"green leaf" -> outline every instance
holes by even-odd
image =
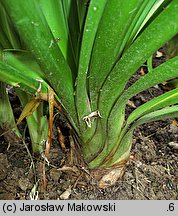
[[[151,57],[149,56],[152,55],[147,53],[156,51],[161,44],[165,43],[168,38],[172,36],[178,30],[174,28],[175,23],[174,16],[170,17],[170,15],[176,8],[175,4],[170,8],[165,10],[163,15],[162,14],[152,22],[148,28],[153,33],[151,33],[146,30],[142,33],[130,48],[123,56],[111,73],[111,75],[114,77],[108,76],[106,80],[106,87],[105,84],[101,90],[100,105],[98,108],[101,114],[102,118],[97,120],[102,126],[95,129],[92,137],[91,135],[91,143],[90,140],[85,148],[91,148],[91,154],[94,154],[95,148],[96,143],[100,143],[97,136],[95,141],[95,134],[100,133],[105,134],[105,141],[103,145],[103,149],[98,149],[99,154],[93,162],[93,164],[98,164],[106,157],[107,153],[111,151],[118,141],[120,132],[124,122],[125,114],[124,115],[125,109],[126,100],[122,101],[121,99],[117,102],[117,106],[111,106],[112,102],[114,102],[114,98],[118,96],[117,92],[125,87],[126,82],[131,76],[135,71],[134,70],[136,58],[137,58],[137,67],[139,62],[139,66],[143,63],[142,59],[146,52],[147,57]],[[165,26],[165,20],[169,23],[172,30],[165,38],[163,31],[157,33],[158,41],[156,40],[156,36],[151,34],[155,33],[155,29],[159,30],[161,22]],[[175,71],[169,75],[162,78],[164,79],[168,78],[172,76],[174,77],[177,72]],[[100,79],[102,71],[100,71],[99,77],[95,77],[96,83]],[[107,119],[109,112],[112,107],[113,110],[110,114],[109,120]],[[94,91],[97,96],[98,92],[94,89],[90,91]],[[144,87],[143,82],[140,87]],[[153,37],[153,41],[149,39]],[[117,66],[121,64],[121,68]],[[151,48],[146,45],[151,45]],[[177,66],[173,65],[174,69]],[[104,130],[101,132],[101,127]],[[104,65],[101,62],[100,65]],[[133,92],[131,90],[131,96]],[[171,19],[168,21],[169,17]],[[130,54],[130,49],[132,51]],[[106,127],[107,123],[109,125]]]
[[[178,56],[164,63],[147,74],[141,78],[125,91],[118,100],[116,104],[114,105],[109,117],[108,122],[108,126],[107,130],[109,131],[109,141],[108,145],[111,147],[112,146],[114,141],[115,143],[118,138],[113,135],[115,134],[119,134],[124,122],[123,122],[125,117],[121,119],[121,115],[124,115],[125,111],[125,107],[128,100],[135,95],[147,89],[164,81],[174,78],[178,76]],[[120,120],[123,119],[123,121]],[[115,124],[112,123],[115,122]]]
[[[129,116],[127,120],[127,125],[129,125],[134,121],[144,115],[151,112],[164,107],[172,105],[178,103],[178,88],[177,88],[157,97],[146,103],[142,105],[132,112]]]
[[[132,126],[130,130],[131,130],[140,125],[144,123],[155,121],[162,120],[166,118],[173,118],[178,117],[178,106],[173,106],[171,107],[155,111],[145,115],[136,121]]]
[[[74,95],[72,75],[70,69],[59,48],[57,43],[53,43],[51,47],[51,42],[55,40],[40,8],[35,0],[26,0],[28,1],[19,0],[18,3],[14,1],[7,0],[3,0],[2,2],[14,23],[20,35],[24,40],[29,49],[35,57],[36,60],[39,64],[46,78],[58,95],[63,103],[67,113],[71,119],[71,115],[76,125],[77,123],[76,112],[74,104]]]
[[[149,72],[153,70],[153,56],[150,56],[147,61],[147,65],[148,71]]]
[[[150,24],[142,33],[133,44],[125,53],[117,64],[111,72],[101,90],[100,104],[99,109],[101,112],[101,116],[103,112],[104,113],[108,114],[109,110],[111,109],[118,99],[124,89],[126,84],[131,77],[135,72],[143,63],[145,61],[156,51],[178,32],[178,21],[177,23],[178,17],[177,8],[178,0],[176,0],[171,2],[167,8],[155,19]]]
[[[155,111],[145,115],[142,117],[132,125],[132,126],[122,139],[120,143],[119,142],[118,147],[114,154],[113,154],[111,159],[106,163],[105,162],[104,166],[109,166],[114,165],[121,162],[123,160],[127,159],[129,155],[131,149],[132,143],[132,138],[133,130],[138,126],[142,124],[154,121],[163,120],[167,118],[173,118],[178,117],[178,106],[174,106],[160,110]]]
[[[124,118],[123,117],[125,110],[126,99],[124,99],[125,94],[128,94],[128,99],[134,95],[145,89],[157,84],[161,82],[177,76],[177,59],[173,59],[174,63],[168,63],[167,68],[166,64],[161,67],[159,75],[152,75],[151,80],[148,79],[144,81],[138,81],[140,84],[137,90],[137,84],[133,85],[123,96],[119,97],[122,93],[126,84],[138,67],[144,62],[141,61],[145,58],[148,58],[162,45],[178,31],[178,24],[175,20],[175,15],[178,18],[176,11],[177,2],[171,2],[169,6],[148,26],[127,51],[112,71],[101,91],[100,103],[99,110],[101,114],[104,118],[102,120],[104,126],[108,118],[108,125],[106,129],[109,133],[109,148],[115,144],[112,143],[115,143],[117,138],[114,134],[119,134],[122,126]],[[165,72],[162,74],[163,69],[171,71],[170,74]],[[143,79],[150,76],[151,78],[151,74],[148,73]],[[155,69],[155,73],[159,69]],[[108,117],[108,113],[109,115],[109,120]],[[102,133],[106,133],[105,131]],[[159,27],[162,26],[162,28]]]
[[[98,109],[97,102],[98,104],[98,94],[100,94],[100,90],[104,81],[106,80],[109,73],[119,57],[122,51],[120,48],[121,47],[126,33],[129,29],[132,21],[140,7],[142,3],[142,0],[132,0],[132,2],[128,0],[123,1],[121,0],[114,0],[110,1],[107,1],[98,29],[93,49],[90,67],[89,74],[89,85],[90,97],[92,108],[92,112]]]
[[[16,31],[10,19],[1,2],[0,3],[0,26],[1,31],[0,34],[2,39],[3,32],[5,34],[6,40],[1,41],[1,43],[4,49],[5,48],[10,48],[10,46],[17,49],[18,48],[20,48],[20,42]],[[6,39],[9,42],[9,45],[7,45]]]
[[[178,56],[177,56],[172,59],[162,64],[158,67],[148,73],[142,77],[128,88],[129,89],[125,90],[121,97],[120,97],[118,102],[120,102],[115,105],[115,107],[119,105],[122,100],[125,100],[125,102],[135,95],[151,87],[168,80],[178,77]]]
[[[33,152],[38,153],[42,153],[44,149],[45,143],[46,139],[47,141],[48,131],[48,122],[47,117],[43,115],[43,102],[41,102],[41,103],[38,107],[31,115],[27,117],[27,123],[30,136],[31,139]],[[26,93],[18,89],[17,91],[17,95],[19,98],[23,108],[24,108],[27,103],[31,100],[31,97]]]
[[[118,147],[115,151],[111,156],[108,156],[108,160],[102,163],[101,167],[106,167],[121,163],[122,163],[122,162],[127,160],[130,154],[131,149],[132,145],[133,131],[134,130],[129,130],[127,133],[122,139],[117,147]]]
[[[178,34],[174,36],[171,40],[167,42],[164,48],[165,48],[166,56],[166,60],[170,60],[168,59],[175,57],[177,54],[178,56]]]
[[[1,127],[4,131],[4,132],[10,129],[11,129],[11,127],[15,125],[15,121],[11,105],[9,100],[7,91],[4,83],[0,82],[0,129]],[[20,139],[21,135],[17,127],[15,127],[12,130]]]
[[[78,12],[77,2],[72,0],[62,0],[63,7],[64,11],[65,21],[66,19],[66,25],[68,28],[68,35],[70,44],[68,45],[70,46],[71,44],[71,48],[69,47],[68,48],[69,55],[71,51],[72,55],[73,53],[73,56],[75,64],[77,64],[78,60],[79,42],[80,32],[80,28]],[[76,65],[74,66],[76,67]],[[76,68],[74,69],[76,70]]]
[[[55,0],[40,0],[39,2],[48,24],[50,28],[55,39],[54,41],[51,41],[51,46],[53,45],[52,43],[57,43],[64,57],[68,62],[72,70],[76,71],[75,59],[74,52],[71,52],[71,50],[73,50],[69,35],[71,35],[70,34],[67,21],[65,16],[66,16],[63,4],[63,1]],[[66,0],[65,2],[67,5],[68,1],[68,0]]]
[[[121,131],[125,118],[125,108],[128,100],[132,97],[140,92],[164,81],[178,76],[178,57],[175,57],[156,68],[152,71],[148,73],[143,77],[141,78],[125,91],[119,99],[113,108],[110,114],[109,119],[107,123],[107,128],[104,128],[106,120],[104,117],[99,120],[103,126],[103,131],[99,133],[108,134],[105,138],[105,146],[101,152],[92,163],[93,164],[97,165],[101,163],[109,152],[119,144],[119,140],[121,137]],[[134,120],[135,116],[145,112],[146,113],[152,111],[174,103],[178,101],[177,96],[177,90],[174,91],[161,96],[158,98],[153,99],[153,101],[148,102],[148,107],[145,103],[142,108],[138,108],[138,113],[132,115],[128,120],[129,122],[126,127],[127,128],[130,122]],[[94,142],[89,144],[91,149],[95,149],[94,146]]]
[[[59,42],[57,43],[65,59],[67,59],[67,55],[68,37],[68,31],[65,20],[62,4],[62,2],[57,0],[39,0],[39,4],[41,7],[44,15],[53,35],[54,35],[55,40],[57,38],[59,38]],[[51,42],[54,43],[55,43],[55,41]],[[51,45],[52,47],[52,44]]]
[[[15,87],[19,87],[23,90],[31,94],[35,94],[35,93],[39,86],[39,80],[42,80],[40,76],[34,72],[32,71],[28,71],[31,73],[25,74],[24,71],[20,71],[20,70],[0,61],[0,80],[11,85]],[[48,85],[44,82],[42,84],[41,92],[46,92],[47,88]]]
[[[79,21],[80,30],[82,30],[85,19],[85,15],[89,4],[89,1],[87,4],[86,0],[77,0],[78,15]]]
[[[89,9],[87,15],[83,33],[81,48],[80,54],[79,65],[77,81],[76,92],[76,103],[80,128],[82,131],[86,131],[85,135],[83,135],[84,139],[85,139],[84,142],[90,137],[94,130],[94,127],[88,131],[85,124],[82,118],[90,113],[91,113],[90,103],[89,101],[87,89],[87,75],[89,67],[90,59],[94,42],[99,22],[103,13],[104,8],[106,3],[106,0],[100,0],[96,1],[92,0],[90,3]]]
[[[162,5],[164,6],[166,3],[170,1],[171,0],[147,0],[149,1],[144,1],[138,12],[136,16],[132,22],[131,25],[133,28],[129,28],[132,30],[130,35],[128,39],[124,49],[127,50],[127,49],[131,44],[140,32],[145,26],[149,21],[151,18],[152,20],[153,15],[158,12],[159,15],[158,9],[160,8],[163,9]]]
[[[127,101],[132,97],[141,92],[153,86],[168,80],[171,79],[178,77],[178,56],[162,64],[158,67],[148,73],[137,81],[122,94],[113,108],[112,112],[110,114],[110,120],[112,121],[117,119],[117,114],[123,105],[124,103],[126,106]]]
[[[39,66],[29,52],[23,50],[11,49],[6,49],[1,51],[1,57],[2,61],[0,61],[0,71],[1,77],[0,75],[0,80],[9,84],[15,87],[21,87],[21,88],[29,93],[34,94],[39,86],[39,79],[40,81],[41,79],[42,83],[41,93],[46,93],[48,88],[48,84],[45,82],[45,78]]]
[[[15,68],[21,70],[19,71],[23,71],[23,75],[25,73],[32,77],[34,76],[35,77],[37,73],[38,78],[40,78],[43,80],[45,80],[45,77],[39,66],[32,55],[28,51],[24,50],[16,49],[3,49],[1,53],[1,56],[2,62],[7,64]]]

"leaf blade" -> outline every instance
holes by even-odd
[[[89,101],[87,89],[87,79],[90,60],[91,55],[95,37],[100,19],[102,15],[107,0],[100,0],[96,1],[92,0],[89,7],[85,24],[82,39],[81,49],[80,52],[79,65],[77,81],[76,92],[76,100],[75,100],[77,108],[78,117],[80,125],[80,130],[86,133],[82,136],[85,138],[84,142],[93,134],[94,130],[94,125],[93,125],[92,129],[88,131],[82,118],[90,113],[91,113],[90,103]]]
[[[89,87],[92,110],[93,111],[98,109],[97,104],[99,91],[108,74],[121,54],[120,47],[122,46],[122,42],[125,35],[135,14],[140,6],[142,1],[134,0],[131,2],[128,0],[124,1],[120,0],[115,0],[111,1],[107,1],[98,29],[93,50],[90,67],[89,80]]]
[[[7,0],[8,1],[3,0],[3,4],[10,15],[20,34],[20,36],[25,40],[26,44],[35,57],[50,84],[57,93],[61,100],[67,112],[70,110],[70,116],[74,121],[76,125],[77,123],[76,112],[74,102],[74,95],[73,82],[72,75],[70,69],[65,60],[56,42],[51,45],[51,40],[55,40],[48,26],[41,10],[39,6],[36,1],[25,1],[19,0],[18,3]],[[28,29],[25,27],[28,26]]]
[[[135,121],[135,120],[148,113],[167,106],[178,103],[178,88],[175,89],[170,91],[153,99],[150,101],[142,105],[131,113],[128,118],[127,121],[127,125],[128,125]]]
[[[177,6],[178,2],[177,0],[170,3],[168,7],[159,15],[137,39],[133,44],[127,51],[112,71],[110,75],[106,81],[102,89],[100,100],[100,109],[107,113],[108,113],[121,94],[124,89],[126,84],[130,78],[135,72],[143,63],[146,60],[157,50],[163,45],[178,32],[178,23],[174,21],[178,19]],[[116,85],[118,79],[120,84]],[[104,102],[107,101],[107,103]]]

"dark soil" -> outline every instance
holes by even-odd
[[[50,152],[49,167],[46,163],[46,170],[47,188],[45,192],[42,182],[43,176],[43,167],[44,161],[40,155],[32,155],[35,168],[33,170],[33,165],[24,143],[9,145],[2,137],[0,140],[0,199],[16,199],[20,200],[27,199],[31,199],[32,193],[32,188],[34,189],[36,183],[39,183],[35,191],[38,192],[38,199],[72,199],[76,200],[95,199],[100,199],[139,200],[157,200],[161,199],[172,200],[178,199],[178,127],[173,120],[166,120],[143,125],[139,127],[135,130],[133,140],[132,157],[122,178],[114,185],[104,190],[99,189],[96,183],[86,168],[80,168],[80,173],[75,166],[64,167],[64,161],[67,160],[64,153],[62,153],[57,134],[54,134],[53,145]],[[158,86],[156,86],[132,98],[127,108],[127,114],[131,112],[136,107],[146,102],[155,96],[162,94],[164,90]],[[132,82],[139,78],[141,75],[139,72],[129,81]],[[27,137],[26,144],[30,150],[30,144]],[[68,133],[66,132],[65,137],[68,142]],[[155,63],[159,64],[160,59],[158,59]]]

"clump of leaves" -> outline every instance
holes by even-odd
[[[48,86],[54,90],[56,99],[61,105],[64,114],[72,129],[72,135],[80,145],[81,155],[90,168],[96,168],[100,169],[118,167],[128,160],[132,144],[132,135],[135,127],[144,123],[178,116],[178,106],[172,104],[178,103],[178,89],[172,90],[144,104],[133,111],[126,120],[125,111],[128,100],[137,94],[164,81],[178,77],[178,57],[176,56],[145,75],[128,88],[126,86],[131,77],[144,62],[156,51],[178,33],[178,15],[177,11],[178,1],[162,0],[148,0],[144,1],[140,0],[111,0],[92,0],[88,2],[76,0],[50,0],[29,0],[16,2],[8,0],[1,0],[1,8],[7,16],[8,24],[1,20],[5,30],[8,25],[8,31],[0,32],[0,41],[4,50],[0,67],[0,80],[26,92],[33,95],[37,92],[41,99],[48,91]],[[15,50],[7,50],[6,43],[10,46],[16,43]],[[39,89],[39,79],[40,81],[40,92]]]

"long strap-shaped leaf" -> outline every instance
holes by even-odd
[[[178,77],[178,56],[166,62],[153,70],[140,79],[135,83],[126,91],[123,94],[113,108],[108,121],[108,129],[109,133],[114,133],[115,128],[117,131],[121,129],[121,122],[119,122],[119,119],[120,113],[124,112],[127,101],[132,97],[140,92],[145,90],[164,81]],[[113,121],[117,122],[113,128]],[[109,134],[110,138],[113,136]]]
[[[14,27],[10,21],[10,19],[3,6],[1,2],[0,3],[0,36],[1,34],[0,39],[2,39],[3,34],[3,32],[5,37],[3,41],[0,41],[0,44],[1,42],[3,48],[10,48],[10,46],[17,49],[18,48],[20,48],[20,44],[19,39],[17,36],[17,32],[16,32]],[[7,43],[8,44],[7,42],[11,43],[9,45],[8,47]]]
[[[126,53],[119,62],[121,62],[122,68],[118,67],[119,63],[115,66],[118,70],[114,69],[116,74],[112,73],[111,72],[112,78],[109,76],[106,82],[107,84],[107,88],[101,89],[101,101],[100,99],[101,106],[99,106],[99,110],[101,113],[102,117],[99,121],[103,128],[103,132],[101,132],[101,127],[97,129],[97,133],[108,134],[104,148],[98,156],[91,164],[98,164],[105,158],[109,151],[111,151],[113,147],[117,142],[119,138],[117,136],[123,125],[125,114],[124,115],[125,107],[125,102],[118,101],[118,107],[113,107],[113,112],[110,117],[108,127],[105,127],[107,120],[107,116],[112,106],[112,99],[114,103],[114,98],[117,98],[117,90],[121,93],[131,75],[138,69],[134,66],[140,66],[143,62],[145,58],[150,56],[149,52],[152,53],[158,49],[162,45],[177,32],[177,23],[175,18],[176,4],[174,4],[168,7],[153,23],[152,22],[146,31],[141,34],[141,35]],[[97,141],[97,137],[93,142],[89,142],[87,148],[90,148],[91,154],[94,153],[95,148],[95,144]],[[165,21],[170,28],[171,33],[169,32],[165,37],[166,28],[162,29],[158,32],[160,25],[165,27]],[[117,80],[120,83],[117,86]],[[132,52],[130,55],[130,49]],[[175,72],[173,76],[175,78]],[[141,86],[144,86],[143,82]],[[114,91],[110,90],[114,89]]]
[[[75,106],[74,105],[73,86],[73,82],[71,73],[70,69],[65,60],[57,44],[51,42],[55,40],[49,28],[41,10],[37,4],[36,0],[25,0],[27,1],[19,0],[18,2],[7,0],[2,0],[3,4],[11,17],[15,25],[18,30],[20,35],[24,40],[29,49],[31,50],[42,69],[47,79],[51,85],[60,97],[68,113],[69,112],[77,125]]]
[[[0,82],[0,128],[4,130],[5,131],[12,127],[13,124],[13,126],[15,125],[15,121],[12,109],[7,92],[6,93],[6,88],[5,83]],[[17,127],[14,127],[13,130],[20,139],[21,135]]]
[[[0,76],[0,80],[9,84],[15,87],[24,87],[26,91],[32,94],[33,93],[34,94],[39,86],[39,80],[41,83],[41,93],[46,93],[48,84],[45,82],[45,78],[43,73],[41,71],[39,66],[34,59],[32,55],[28,52],[23,50],[9,49],[3,49],[5,50],[1,50],[0,61],[1,67],[0,74],[3,76]]]
[[[80,29],[81,31],[83,27],[83,23],[85,19],[85,14],[87,10],[87,8],[88,6],[86,1],[84,0],[76,0],[77,2],[78,13],[79,23]]]
[[[167,108],[156,111],[153,112],[145,115],[136,121],[131,128],[131,130],[140,125],[144,123],[146,123],[154,121],[162,120],[166,118],[173,118],[178,116],[178,106],[173,106],[168,108]]]
[[[70,50],[68,47],[68,52],[71,52],[72,55],[73,53],[74,63],[77,64],[78,58],[78,45],[80,32],[79,19],[78,13],[77,2],[72,0],[62,0],[63,7],[66,23],[66,25],[68,29],[68,33],[69,41],[71,46]],[[77,72],[76,71],[72,71],[75,72]],[[76,68],[74,69],[76,70]]]
[[[146,123],[154,121],[163,120],[169,118],[174,118],[178,116],[178,106],[174,106],[166,109],[156,111],[146,115],[139,119],[128,132],[123,139],[111,161],[109,161],[108,165],[111,164],[120,162],[120,159],[118,162],[119,155],[122,155],[120,154],[125,153],[125,158],[128,154],[128,157],[130,152],[132,142],[130,138],[129,140],[129,135],[131,139],[132,137],[132,133],[136,126]],[[128,149],[129,150],[125,151],[126,150],[125,146],[128,145]],[[128,141],[128,143],[125,142]],[[123,151],[120,150],[122,149]]]
[[[105,164],[105,166],[112,165],[118,163],[123,159],[122,154],[125,158],[128,157],[130,152],[132,141],[131,137],[132,139],[133,130],[138,126],[142,124],[154,121],[162,120],[168,118],[174,118],[178,116],[178,106],[174,106],[169,108],[156,111],[148,114],[139,119],[130,129],[127,133],[123,138],[123,139],[118,147],[117,151],[115,153],[112,158],[109,162]]]
[[[176,57],[166,62],[152,71],[147,74],[141,79],[139,80],[128,89],[123,95],[120,99],[116,107],[115,106],[110,114],[106,131],[107,131],[107,135],[105,145],[102,151],[95,160],[92,161],[91,165],[99,165],[104,159],[108,154],[111,151],[117,147],[117,143],[119,146],[119,139],[121,139],[121,135],[120,132],[123,126],[124,121],[125,117],[125,109],[128,99],[140,92],[150,87],[160,83],[164,80],[167,80],[178,76],[178,57]],[[169,97],[167,102],[164,103],[164,96],[159,96],[162,98],[158,99],[154,99],[154,102],[150,101],[148,106],[150,107],[150,112],[157,109],[161,108],[168,105],[172,104],[177,101],[176,98],[176,92],[172,99],[168,95],[172,93],[168,93],[165,97]],[[100,120],[104,126],[106,119],[102,118]],[[147,113],[146,110],[146,104],[144,109],[143,107],[143,112]],[[139,118],[139,113],[140,113],[141,116],[141,107],[137,114]],[[94,144],[90,146],[91,149],[94,148]],[[130,120],[128,121],[134,120],[132,115]],[[151,108],[152,105],[152,110]]]
[[[114,133],[118,133],[121,129],[123,122],[119,120],[121,119],[118,117],[122,116],[124,122],[124,119],[125,115],[124,115],[126,103],[127,103],[128,99],[142,91],[162,82],[173,78],[178,77],[178,56],[166,62],[147,74],[143,77],[140,79],[134,84],[126,91],[124,93],[120,98],[113,108],[109,118],[108,121],[108,130],[109,136],[108,134],[109,139],[108,144],[110,146],[114,140],[113,137]],[[115,124],[113,127],[113,122],[115,122]]]
[[[141,10],[139,14],[138,12],[137,15],[135,19],[133,19],[137,21],[135,23],[134,21],[130,24],[135,27],[131,28],[131,30],[132,30],[129,36],[129,38],[126,37],[127,41],[126,40],[126,44],[122,44],[126,47],[124,47],[124,50],[127,50],[131,44],[140,32],[149,21],[150,17],[151,19],[153,15],[158,13],[159,15],[160,10],[158,10],[160,6],[160,9],[163,9],[165,5],[169,2],[171,1],[169,0],[150,0],[147,2],[148,1],[144,1],[144,3],[140,9]]]
[[[99,0],[97,1],[93,0],[90,2],[90,6],[88,11],[83,33],[81,49],[80,54],[79,65],[77,81],[76,92],[76,102],[79,121],[81,130],[84,131],[86,130],[85,124],[82,118],[87,115],[91,112],[90,103],[88,98],[87,87],[87,77],[92,50],[95,37],[100,19],[103,13],[104,8],[107,0]],[[87,131],[84,136],[86,140],[90,137],[90,133],[94,130],[94,126],[90,131],[89,134]]]
[[[132,112],[129,116],[127,120],[127,122],[120,135],[120,139],[122,139],[125,134],[127,133],[129,125],[135,121],[137,119],[147,114],[163,108],[167,106],[169,106],[178,103],[178,88],[175,89],[170,91],[153,99],[142,105]],[[113,149],[117,149],[115,148],[120,145],[118,142],[118,145],[114,146]],[[130,140],[129,142],[131,142]]]
[[[135,15],[141,6],[143,1],[141,0],[131,0],[133,1],[125,0],[126,1],[118,0],[107,1],[105,9],[103,13],[101,21],[99,25],[96,37],[92,55],[90,71],[89,76],[89,82],[90,98],[92,106],[92,111],[97,110],[97,102],[99,91],[101,87],[109,72],[120,55],[119,51],[126,33],[128,30],[132,22]]]
[[[23,71],[23,74],[28,75],[35,78],[36,75],[43,80],[45,80],[45,77],[39,66],[30,52],[25,51],[27,50],[8,49],[3,49],[1,52],[1,58],[2,62],[7,64],[21,71]]]
[[[111,108],[116,101],[118,97],[122,92],[126,84],[130,78],[135,72],[143,63],[147,59],[157,50],[163,45],[178,32],[178,10],[177,8],[178,4],[178,0],[173,0],[170,4],[144,31],[137,39],[134,43],[128,50],[112,71],[110,75],[106,81],[103,87],[101,92],[100,103],[99,109],[104,113],[108,113]],[[119,85],[116,84],[119,80]]]
[[[0,61],[0,79],[1,81],[9,84],[15,87],[19,87],[23,90],[31,94],[35,94],[39,86],[39,79],[40,81],[42,80],[40,76],[36,73],[32,71],[28,70],[29,74],[28,72],[27,74],[20,70]],[[46,84],[44,80],[41,87],[41,93],[47,91],[47,82]]]
[[[63,12],[62,4],[61,1],[51,0],[40,0],[40,5],[50,28],[56,40],[59,40],[57,44],[58,44],[66,60],[67,58],[67,48],[69,44],[68,43],[68,31],[66,26],[65,19]]]
[[[17,95],[23,107],[23,110],[17,122],[18,123],[23,120],[23,116],[24,118],[28,116],[26,119],[30,136],[31,139],[33,152],[41,153],[44,149],[44,140],[47,140],[48,128],[48,121],[46,116],[44,116],[43,110],[44,106],[42,101],[38,107],[39,100],[34,101],[34,108],[36,104],[36,111],[35,108],[33,113],[32,110],[29,116],[28,115],[28,106],[30,106],[30,103],[33,104],[33,100],[30,96],[30,95],[25,92],[20,90],[21,89],[16,89]],[[25,113],[26,111],[26,115]]]
[[[115,134],[118,134],[121,129],[124,119],[125,102],[118,97],[118,101],[114,103],[114,99],[120,94],[128,80],[134,72],[136,66],[144,62],[141,62],[146,55],[150,56],[149,52],[150,53],[155,51],[162,45],[171,37],[178,32],[178,23],[175,18],[177,16],[178,20],[178,13],[176,14],[178,0],[175,0],[173,4],[173,1],[148,27],[138,38],[118,63],[111,73],[106,82],[101,95],[100,101],[101,105],[99,110],[103,113],[108,114],[110,109],[112,108],[108,121],[108,125],[107,130],[109,133],[109,149],[116,141],[112,140],[114,136],[116,140]],[[156,80],[158,81],[157,84],[163,81],[173,78],[177,76],[177,60],[173,59],[174,63],[170,63],[164,65],[165,69],[170,71],[167,74],[161,66],[160,70],[164,72],[162,74],[161,72],[159,77],[155,75],[155,80],[148,80],[144,82],[140,83],[140,91],[130,91],[130,97],[137,93],[154,85]],[[102,119],[104,125],[106,124],[107,116]],[[119,85],[117,85],[115,78],[119,79]],[[167,28],[170,28],[168,33]],[[115,123],[113,126],[113,121]],[[159,27],[162,26],[162,28]]]
[[[54,40],[53,43],[57,42],[57,43],[60,48],[72,71],[76,73],[76,69],[75,56],[73,49],[73,45],[71,40],[70,33],[68,25],[68,22],[65,20],[69,17],[66,17],[66,12],[63,7],[63,3],[67,4],[68,0],[67,1],[55,0],[40,0],[40,4],[48,24],[55,38],[55,42]],[[72,20],[76,20],[74,16]],[[70,10],[70,6],[69,4],[69,8]]]
[[[141,117],[141,116],[161,108],[174,104],[178,103],[178,88],[175,89],[170,91],[164,94],[159,96],[144,104],[139,107],[130,114],[127,120],[127,125],[129,125],[137,119]]]

